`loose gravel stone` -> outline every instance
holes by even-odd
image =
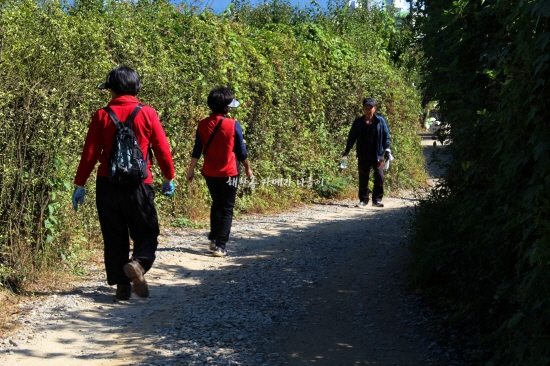
[[[354,246],[364,251],[366,260],[373,260],[378,265],[359,275],[378,282],[372,298],[365,298],[357,287],[330,306],[354,305],[350,314],[356,321],[357,329],[377,335],[385,327],[383,318],[375,314],[383,311],[387,297],[398,301],[401,305],[397,314],[393,314],[402,330],[397,340],[379,344],[374,349],[381,355],[389,355],[399,347],[402,339],[417,344],[423,352],[418,364],[442,365],[460,361],[455,349],[445,349],[444,344],[420,331],[431,324],[431,314],[424,310],[421,298],[405,290],[406,271],[402,268],[395,269],[390,265],[404,237],[403,231],[389,232],[388,236],[392,243],[377,241],[367,243],[350,232],[343,234],[337,229],[342,220],[353,219],[366,224],[373,212],[366,215],[347,200],[327,205],[316,205],[277,215],[258,215],[238,218],[234,221],[232,237],[227,247],[230,253],[229,258],[214,258],[209,254],[205,230],[163,229],[155,266],[147,275],[151,290],[150,299],[139,299],[134,294],[129,301],[115,301],[114,288],[106,285],[101,268],[91,268],[92,278],[77,284],[74,290],[23,304],[19,330],[0,342],[0,364],[23,359],[30,349],[40,351],[43,358],[68,346],[67,357],[79,356],[87,360],[109,358],[126,358],[130,364],[145,366],[194,365],[283,365],[289,362],[289,354],[282,354],[275,348],[283,339],[277,328],[291,333],[308,330],[304,320],[313,315],[311,299],[302,295],[320,289],[337,268],[344,272],[357,269],[349,262],[349,247]],[[384,214],[387,220],[395,220],[401,216],[391,212],[392,202],[397,207],[407,207],[411,204],[399,198],[388,198]],[[77,339],[71,344],[62,344],[65,338]],[[342,276],[335,274],[331,281],[341,280]]]

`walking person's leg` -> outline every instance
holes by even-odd
[[[381,202],[384,194],[384,176],[383,165],[379,168],[373,166],[374,172],[374,180],[373,195],[372,193],[373,199],[373,206],[382,207],[384,206]]]
[[[231,181],[235,183],[232,184],[225,183],[221,191],[223,196],[221,200],[221,209],[222,215],[220,225],[220,231],[216,242],[216,246],[224,250],[229,239],[232,224],[233,212],[235,204],[238,187],[238,176],[235,177],[231,177]]]
[[[219,198],[214,199],[211,195],[213,201],[211,206],[210,215],[210,231],[208,235],[208,240],[215,241],[218,237],[221,224],[221,220],[222,216],[221,207],[219,200]]]
[[[104,243],[104,260],[108,285],[117,285],[117,298],[124,300],[129,298],[131,292],[130,281],[123,271],[123,266],[129,262],[129,250],[130,246],[128,234],[128,227],[127,222],[118,201],[118,196],[114,186],[109,182],[107,178],[99,177],[96,181],[96,205]]]
[[[358,167],[359,183],[358,196],[361,206],[361,202],[363,202],[365,206],[369,201],[369,189],[368,187],[370,175],[370,167],[366,164],[360,159],[358,159]]]
[[[210,191],[213,192],[213,201],[215,200],[216,230],[215,244],[216,248],[213,254],[216,256],[227,256],[226,245],[228,241],[231,229],[233,213],[236,197],[238,185],[238,176],[235,177],[225,178],[207,178],[207,183]]]
[[[123,202],[124,212],[128,222],[129,232],[134,244],[132,256],[132,261],[124,266],[124,273],[133,281],[134,291],[138,296],[147,297],[149,293],[148,285],[144,277],[145,273],[150,270],[155,260],[158,243],[158,236],[160,232],[157,213],[154,201],[155,194],[153,187],[149,184],[142,184],[135,188],[121,187],[120,194],[123,198]]]
[[[132,259],[139,262],[145,272],[149,271],[153,264],[156,258],[156,252],[158,245],[158,238],[160,231],[157,212],[154,201],[155,195],[153,187],[148,184],[141,184],[137,189],[130,192],[127,201],[126,199],[125,213],[128,219],[130,234],[134,244]]]
[[[216,242],[220,232],[222,216],[222,200],[223,196],[222,191],[225,181],[221,182],[220,180],[226,180],[226,178],[205,177],[207,185],[212,201],[210,213],[210,231],[208,235],[208,239],[213,242],[213,243],[210,249],[215,251],[215,242]]]

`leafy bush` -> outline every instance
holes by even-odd
[[[424,2],[425,15],[422,27],[425,34],[424,43],[428,70],[427,87],[428,95],[439,103],[444,123],[450,123],[450,150],[452,157],[448,164],[444,183],[426,200],[421,203],[411,223],[413,232],[413,248],[416,254],[416,282],[437,298],[470,335],[478,335],[484,352],[477,354],[490,365],[544,365],[550,361],[550,270],[550,226],[548,220],[550,209],[549,180],[550,164],[547,158],[550,148],[548,92],[550,46],[549,42],[550,16],[545,1],[472,1],[428,0]]]
[[[182,179],[188,166],[197,122],[209,114],[205,101],[211,88],[222,84],[232,88],[243,105],[231,114],[241,121],[254,172],[259,179],[271,177],[314,178],[336,175],[337,165],[352,120],[360,111],[361,98],[368,94],[381,100],[380,110],[388,120],[394,137],[394,151],[397,158],[388,177],[388,185],[395,188],[416,186],[422,182],[422,158],[416,136],[421,109],[419,92],[411,83],[412,71],[394,65],[387,48],[396,28],[392,15],[379,10],[329,14],[312,10],[304,12],[277,1],[254,9],[243,3],[220,16],[207,12],[197,13],[186,5],[175,6],[168,1],[75,0],[72,6],[60,0],[2,1],[0,12],[1,63],[0,112],[0,265],[14,270],[2,270],[0,281],[20,286],[22,280],[42,267],[72,256],[73,251],[90,249],[98,240],[100,233],[93,204],[95,197],[93,178],[87,184],[86,204],[75,214],[71,207],[72,182],[92,112],[108,103],[108,95],[96,89],[111,68],[125,63],[139,72],[144,86],[140,96],[142,101],[155,107],[170,141],[175,163],[177,189],[174,198],[157,197],[160,217],[167,223],[188,224],[183,218],[195,221],[208,214],[208,192],[202,179],[189,186]],[[237,204],[238,211],[257,211],[313,198],[315,191],[293,185],[287,189],[270,186],[255,190],[241,190]],[[353,172],[344,179],[355,178]]]
[[[316,186],[316,190],[318,195],[324,198],[338,198],[343,196],[350,187],[350,181],[344,177],[337,177],[332,179],[322,178],[323,184]]]

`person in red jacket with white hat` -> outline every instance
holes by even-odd
[[[244,165],[246,175],[250,180],[253,174],[249,163],[241,126],[239,122],[226,116],[230,109],[238,107],[240,103],[235,99],[232,91],[225,87],[218,87],[211,91],[207,99],[207,103],[212,112],[210,116],[200,121],[197,129],[191,162],[187,174],[187,180],[190,184],[194,177],[194,170],[201,155],[204,154],[204,162],[202,170],[202,174],[205,178],[212,200],[210,219],[210,232],[208,236],[210,247],[214,256],[221,257],[228,255],[226,248],[231,228],[240,170],[239,161]]]
[[[116,130],[115,124],[105,109],[100,109],[95,112],[88,130],[81,158],[74,181],[76,187],[72,199],[75,211],[83,203],[85,192],[84,186],[98,160],[100,164],[97,171],[96,188],[96,203],[104,244],[104,256],[108,285],[117,285],[116,297],[121,300],[128,300],[131,295],[131,281],[135,293],[141,297],[148,297],[149,291],[144,275],[153,264],[158,243],[159,226],[156,208],[154,202],[155,193],[152,186],[153,179],[150,168],[152,163],[150,150],[154,151],[154,156],[164,177],[162,188],[163,195],[171,196],[174,192],[174,168],[169,144],[156,112],[151,106],[143,105],[135,117],[131,127],[143,154],[147,161],[147,176],[140,185],[116,185],[108,179],[108,159],[110,155]],[[105,82],[97,88],[110,90],[112,98],[108,106],[120,121],[125,121],[141,102],[136,97],[142,87],[137,72],[125,65],[109,71]],[[129,258],[130,244],[128,232],[134,243],[133,254]]]

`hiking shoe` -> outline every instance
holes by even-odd
[[[356,206],[362,208],[363,208],[367,206],[368,202],[367,200],[367,202],[363,201],[362,201]]]
[[[124,265],[123,270],[126,275],[132,282],[134,291],[138,296],[143,297],[148,297],[149,293],[148,286],[146,281],[144,277],[144,270],[140,263],[134,260]]]
[[[227,250],[220,247],[216,246],[214,253],[213,251],[213,256],[217,257],[221,257],[228,256]]]
[[[373,202],[372,206],[375,207],[384,207],[384,204],[380,202]]]
[[[116,294],[116,298],[119,300],[129,300],[131,296],[131,284],[129,283],[119,283],[121,284],[117,284]]]
[[[215,251],[217,247],[216,248],[216,244],[215,240],[211,240],[209,246],[209,250],[213,252]]]

